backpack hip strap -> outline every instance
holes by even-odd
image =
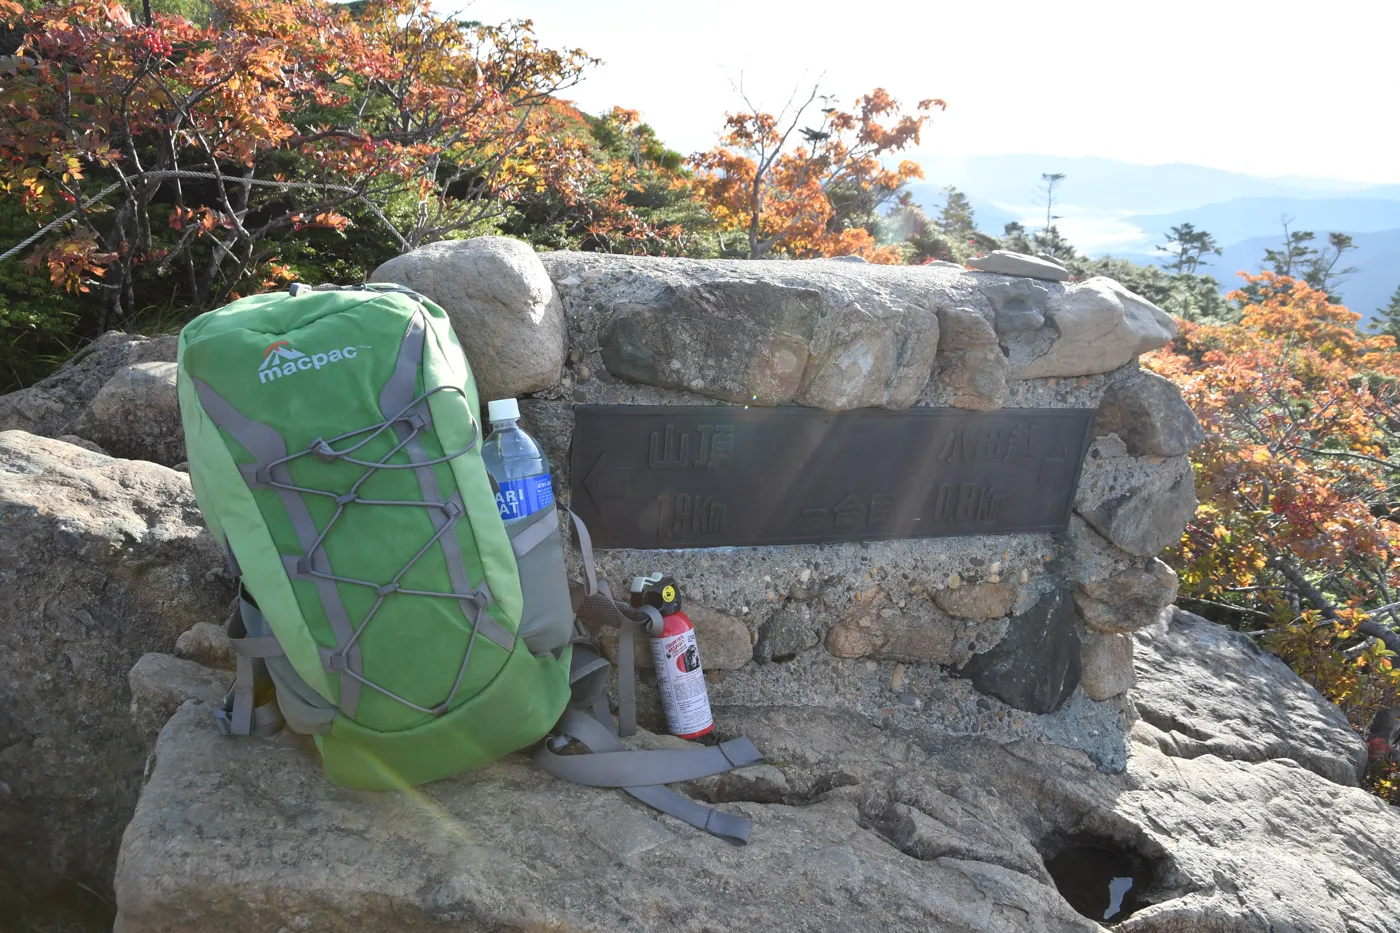
[[[760,762],[763,757],[747,738],[735,739],[717,746],[677,750],[629,751],[607,727],[579,711],[567,710],[555,729],[558,739],[547,741],[536,751],[535,765],[561,779],[600,787],[618,787],[652,807],[738,845],[748,842],[751,820],[719,811],[680,795],[662,784],[706,777]],[[586,755],[558,755],[551,747],[551,741],[574,739],[594,753]]]
[[[568,511],[577,538],[586,582],[572,594],[576,602],[576,615],[588,630],[594,633],[603,628],[613,627],[618,629],[618,736],[634,736],[636,729],[635,658],[635,636],[659,624],[659,616],[654,608],[647,607],[637,610],[622,606],[613,599],[605,581],[598,580],[589,532],[577,514]]]
[[[284,722],[265,662],[267,658],[280,657],[284,653],[259,609],[247,595],[240,584],[238,607],[228,626],[230,641],[237,655],[235,683],[215,713],[216,726],[223,735],[246,735],[269,736],[281,731]],[[267,702],[254,706],[259,692],[270,696]]]
[[[763,761],[753,742],[744,737],[708,747],[648,751],[627,749],[617,737],[635,734],[635,689],[634,636],[662,627],[661,615],[653,606],[634,609],[613,599],[605,581],[598,580],[589,533],[576,514],[569,512],[583,562],[585,584],[571,588],[577,620],[571,683],[574,693],[573,708],[567,709],[550,738],[541,744],[534,757],[536,765],[557,778],[597,787],[620,788],[650,806],[734,844],[747,844],[751,829],[750,819],[717,810],[670,790],[664,784],[715,775]],[[618,656],[619,711],[617,735],[613,731],[606,698],[607,663],[594,650],[590,633],[613,626],[619,631]],[[589,755],[560,755],[557,750],[572,740],[591,751]],[[593,717],[578,709],[592,705]]]

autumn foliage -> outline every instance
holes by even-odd
[[[598,117],[581,113],[561,96],[597,61],[581,50],[543,46],[527,20],[488,25],[437,14],[427,0],[365,0],[343,5],[319,0],[208,0],[192,18],[112,0],[66,0],[46,5],[0,0],[0,54],[0,99],[0,227],[7,233],[0,247],[67,298],[35,304],[14,263],[0,266],[0,324],[18,335],[0,350],[5,385],[26,383],[73,348],[74,343],[111,326],[164,328],[236,297],[296,281],[355,281],[395,254],[439,239],[498,233],[519,237],[537,246],[638,254],[791,258],[852,254],[883,262],[899,261],[901,252],[876,242],[880,208],[920,171],[913,162],[888,165],[885,158],[916,143],[938,101],[921,101],[910,115],[882,89],[859,98],[851,109],[802,106],[777,118],[757,108],[729,116],[721,146],[688,159],[663,147],[637,111],[620,106]]]
[[[373,225],[401,250],[501,217],[513,202],[548,187],[577,188],[586,160],[550,132],[547,104],[592,62],[583,52],[540,47],[527,21],[487,27],[438,18],[420,0],[370,0],[354,10],[311,0],[264,3],[214,0],[208,24],[156,13],[148,25],[111,0],[77,0],[28,12],[5,0],[0,13],[25,36],[0,85],[0,186],[52,232],[30,257],[65,291],[101,291],[104,306],[118,314],[132,310],[142,278],[171,276],[193,308],[221,303],[239,292],[277,285],[290,274],[278,260],[289,234],[315,229],[339,232],[354,224]]]
[[[905,160],[893,169],[886,166],[882,157],[917,144],[932,107],[945,107],[943,100],[920,100],[914,114],[907,114],[885,90],[878,88],[858,99],[850,111],[825,107],[817,127],[801,127],[802,144],[792,145],[792,136],[802,122],[805,106],[790,115],[761,112],[757,109],[728,115],[719,147],[693,157],[698,193],[707,202],[720,230],[744,242],[740,254],[752,259],[777,254],[800,258],[857,254],[873,262],[899,263],[899,253],[891,247],[879,247],[862,220],[872,217],[878,207],[893,197],[908,180],[924,177],[918,164]]]
[[[1391,336],[1365,336],[1355,328],[1360,316],[1328,301],[1325,294],[1291,278],[1268,273],[1246,277],[1255,298],[1241,290],[1230,297],[1243,305],[1240,323],[1222,326],[1182,322],[1175,344],[1144,359],[1145,365],[1176,383],[1200,419],[1208,439],[1194,453],[1200,507],[1173,556],[1189,606],[1263,634],[1266,644],[1343,709],[1363,737],[1384,712],[1400,705],[1400,673],[1392,649],[1400,645],[1400,370],[1400,355]],[[1373,743],[1372,780],[1378,791],[1400,802],[1391,751]]]

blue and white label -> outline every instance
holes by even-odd
[[[496,497],[499,512],[503,520],[508,522],[524,518],[540,510],[554,505],[555,499],[553,491],[551,474],[545,473],[521,479],[509,480],[499,483],[499,490]]]

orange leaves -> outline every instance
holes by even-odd
[[[875,218],[878,206],[895,195],[906,181],[923,176],[917,164],[906,160],[893,170],[885,167],[882,157],[918,143],[931,106],[944,106],[941,100],[921,100],[914,115],[902,113],[899,103],[879,87],[856,100],[853,110],[825,109],[817,126],[800,129],[803,145],[791,145],[803,113],[777,116],[761,112],[728,114],[719,147],[691,156],[698,191],[722,233],[747,237],[750,259],[775,252],[799,258],[851,254],[882,262],[898,261],[892,249],[877,249],[865,226]]]
[[[318,213],[309,217],[301,213],[292,214],[290,218],[293,229],[298,231],[310,228],[327,229],[342,232],[351,225],[350,219],[342,214],[332,211]]]
[[[263,267],[263,278],[260,284],[263,289],[268,290],[281,289],[291,282],[295,281],[299,278],[295,270],[283,264],[275,262],[268,262]]]
[[[1233,294],[1245,306],[1239,324],[1209,325],[1179,321],[1179,335],[1170,347],[1145,357],[1142,364],[1175,382],[1205,428],[1206,441],[1192,453],[1202,505],[1172,557],[1187,594],[1261,613],[1276,619],[1269,646],[1346,711],[1362,732],[1376,709],[1400,704],[1400,675],[1381,644],[1366,644],[1355,632],[1370,610],[1400,598],[1400,450],[1400,363],[1393,342],[1363,335],[1354,327],[1359,317],[1301,282],[1267,273],[1245,277],[1254,288]],[[1330,604],[1329,612],[1293,589],[1267,566],[1279,556],[1297,565]]]
[[[1379,353],[1394,347],[1394,338],[1366,336],[1356,329],[1361,315],[1329,301],[1327,294],[1298,280],[1266,271],[1260,274],[1242,276],[1249,285],[1258,287],[1260,297],[1256,301],[1244,290],[1232,292],[1230,298],[1243,304],[1241,325],[1267,338],[1289,338],[1325,360],[1356,364],[1364,355]],[[1394,362],[1383,358],[1372,361],[1394,367]]]
[[[523,196],[547,189],[574,191],[587,161],[574,146],[534,131],[558,91],[572,84],[593,60],[578,50],[544,48],[526,20],[493,26],[434,15],[425,0],[368,0],[350,6],[318,0],[212,0],[211,26],[168,13],[137,23],[117,0],[78,0],[21,11],[12,0],[0,0],[0,19],[18,19],[25,53],[5,63],[0,91],[0,190],[19,196],[40,225],[77,206],[91,239],[62,234],[45,250],[56,286],[75,289],[107,273],[108,295],[135,302],[133,280],[159,245],[148,216],[132,220],[131,210],[169,212],[177,252],[206,270],[189,276],[191,305],[204,305],[266,278],[256,266],[270,252],[254,242],[314,228],[345,230],[347,204],[372,205],[371,215],[407,226],[391,232],[395,241],[414,245],[498,219]],[[178,169],[207,175],[218,169],[223,181],[162,179],[155,200],[145,171]],[[92,226],[99,190],[114,211],[106,232]],[[615,117],[631,126],[640,116],[620,109]]]
[[[641,125],[641,111],[615,106],[609,114],[609,119],[620,127],[627,129]]]

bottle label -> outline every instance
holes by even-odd
[[[713,723],[705,682],[698,653],[698,647],[693,628],[676,635],[651,640],[652,655],[668,725],[673,735],[687,736],[707,730]]]
[[[540,510],[553,506],[555,501],[550,472],[524,478],[499,482],[499,491],[496,497],[499,512],[503,520],[508,522],[524,518]]]

